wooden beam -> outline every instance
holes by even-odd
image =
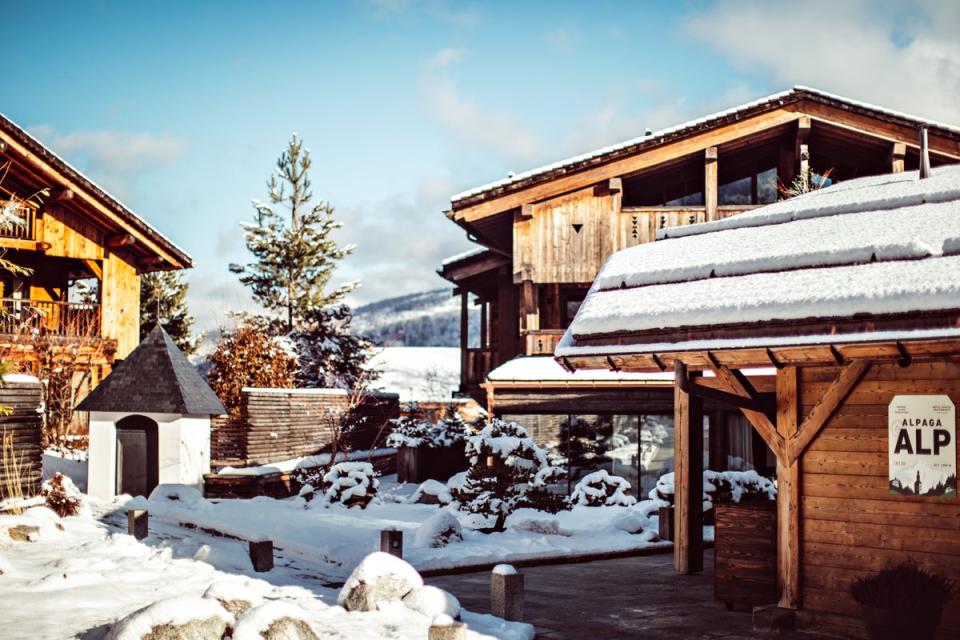
[[[797,610],[801,604],[800,557],[800,460],[785,460],[777,458],[777,549],[778,583],[780,594],[779,606]],[[799,411],[798,373],[796,367],[791,366],[778,370],[776,378],[777,413],[777,432],[785,439],[793,438],[797,434]]]
[[[676,381],[682,386],[684,391],[701,399],[725,404],[742,409],[746,409],[763,413],[765,408],[764,404],[760,398],[737,394],[727,390],[705,385],[704,380],[700,380]]]
[[[83,259],[82,261],[96,278],[101,281],[103,280],[103,275],[101,266],[95,260],[89,259]]]
[[[891,158],[891,173],[903,173],[905,169],[905,161],[906,147],[905,143],[899,142],[892,143]]]
[[[534,214],[534,208],[533,204],[526,203],[521,205],[520,209],[519,218],[522,220],[528,220],[533,218]]]
[[[480,348],[483,349],[487,348],[488,344],[488,321],[487,317],[488,309],[488,303],[485,301],[481,301],[480,326]]]
[[[74,199],[75,193],[71,188],[61,187],[52,190],[48,200],[50,202],[58,202],[71,201]]]
[[[675,520],[674,565],[677,572],[688,574],[703,571],[703,512],[702,503],[703,481],[703,418],[701,401],[695,396],[685,392],[675,380],[687,379],[688,373],[683,363],[678,361],[675,368],[674,400],[675,470],[674,516]]]
[[[155,270],[159,267],[166,261],[158,256],[152,256],[142,260],[137,263],[138,270]]]
[[[779,461],[785,454],[784,439],[777,431],[776,427],[766,413],[754,409],[741,407],[741,411],[771,450]],[[746,379],[739,371],[734,372],[728,366],[711,364],[710,368],[721,383],[726,386],[731,393],[739,396],[758,400],[757,395]]]
[[[716,146],[706,148],[704,158],[705,162],[704,177],[704,200],[706,221],[711,221],[717,219],[718,197],[718,151]]]
[[[127,233],[123,234],[119,234],[108,237],[106,242],[106,246],[111,249],[116,249],[122,247],[129,246],[135,243],[136,239],[132,234]]]
[[[466,383],[468,379],[468,347],[469,325],[469,294],[465,289],[461,294],[460,327],[460,348],[461,370],[461,382],[464,392]]]
[[[863,377],[871,366],[871,362],[866,360],[854,360],[843,367],[837,377],[805,419],[794,436],[788,441],[787,450],[787,461],[799,460],[803,453],[829,419]]]
[[[607,185],[609,194],[622,192],[622,179],[619,177],[609,178]]]

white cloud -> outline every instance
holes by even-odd
[[[107,130],[60,132],[47,125],[30,126],[30,132],[56,153],[64,157],[117,196],[124,200],[132,195],[134,182],[142,174],[169,166],[182,154],[185,145],[179,138],[169,135],[157,135],[149,133],[125,132]]]
[[[528,160],[540,153],[542,146],[538,137],[511,114],[505,111],[486,108],[461,91],[454,77],[454,67],[465,58],[466,52],[460,49],[446,48],[437,52],[426,61],[420,80],[420,88],[428,110],[438,123],[461,142],[493,150],[512,160]]]
[[[796,84],[803,84],[918,115],[960,123],[960,39],[960,10],[956,3],[925,1],[909,3],[869,3],[864,0],[832,1],[742,3],[731,0],[722,0],[708,10],[690,17],[682,30],[685,34],[714,48],[743,70],[764,72],[774,82],[786,88]]]

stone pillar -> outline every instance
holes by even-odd
[[[523,621],[523,605],[524,577],[510,565],[502,564],[494,567],[491,577],[491,613],[495,616],[511,621]]]
[[[133,536],[138,540],[142,540],[148,536],[148,511],[140,509],[127,510],[128,522],[128,533]]]
[[[403,532],[395,529],[386,529],[381,530],[380,551],[391,554],[399,558],[403,558]]]
[[[466,640],[467,636],[467,625],[463,623],[454,621],[447,616],[439,616],[431,625],[428,632],[428,640]]]

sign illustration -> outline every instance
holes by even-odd
[[[888,447],[889,489],[892,494],[940,497],[957,497],[957,463],[955,406],[947,395],[898,395],[893,398],[888,410]]]

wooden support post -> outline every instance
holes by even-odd
[[[434,621],[429,628],[428,633],[428,640],[467,640],[467,625],[461,622],[451,621],[448,622],[444,621]]]
[[[708,147],[705,152],[705,167],[704,194],[705,216],[707,221],[709,221],[717,219],[718,205],[718,154],[717,147]]]
[[[777,500],[777,549],[778,583],[780,591],[780,608],[798,609],[801,603],[800,582],[800,517],[799,513],[800,493],[800,459],[790,460],[785,451],[778,455],[777,468],[778,493]],[[798,372],[796,367],[790,366],[777,371],[776,378],[777,415],[777,432],[787,441],[796,436],[799,428],[799,403]]]
[[[468,345],[469,331],[469,292],[464,289],[461,293],[460,342],[461,380],[462,390],[466,391],[466,387],[469,377]]]
[[[401,558],[403,557],[403,531],[394,529],[381,529],[380,547],[382,552]]]
[[[703,482],[703,425],[702,402],[699,398],[683,391],[679,384],[675,382],[674,420],[675,438],[675,491],[674,564],[676,571],[687,574],[699,572],[703,570],[703,513],[702,504]],[[688,377],[686,367],[681,360],[675,360],[675,381]]]
[[[138,540],[145,539],[148,535],[149,527],[148,522],[149,515],[147,510],[139,509],[127,510],[128,522],[128,533],[133,536]]]
[[[521,284],[520,309],[520,331],[535,331],[539,330],[539,309],[537,291],[536,285],[530,280],[524,280]]]
[[[673,541],[675,536],[674,527],[675,522],[674,517],[675,508],[669,506],[665,507],[660,507],[658,511],[658,535],[661,540],[668,541]]]
[[[496,325],[498,331],[496,360],[491,366],[496,366],[516,356],[520,352],[519,325],[519,303],[518,288],[514,283],[510,267],[502,267],[498,276],[497,320]]]
[[[708,468],[715,471],[725,471],[727,467],[727,435],[726,414],[721,411],[713,411],[709,417],[709,461]]]
[[[795,156],[798,168],[798,174],[808,180],[810,179],[809,148],[808,144],[811,127],[811,121],[809,116],[801,115],[798,121],[798,127],[796,141],[796,149]]]
[[[906,145],[900,142],[896,142],[892,144],[891,157],[891,173],[903,173],[905,170],[905,163]]]
[[[480,325],[480,348],[485,350],[488,346],[488,303],[484,300],[481,304]]]
[[[524,576],[509,565],[502,564],[494,567],[491,576],[491,612],[494,616],[511,621],[522,621],[523,613]]]
[[[273,550],[273,544],[271,540],[261,540],[259,541],[250,541],[248,546],[250,559],[255,572],[267,572],[273,569],[274,565]]]

